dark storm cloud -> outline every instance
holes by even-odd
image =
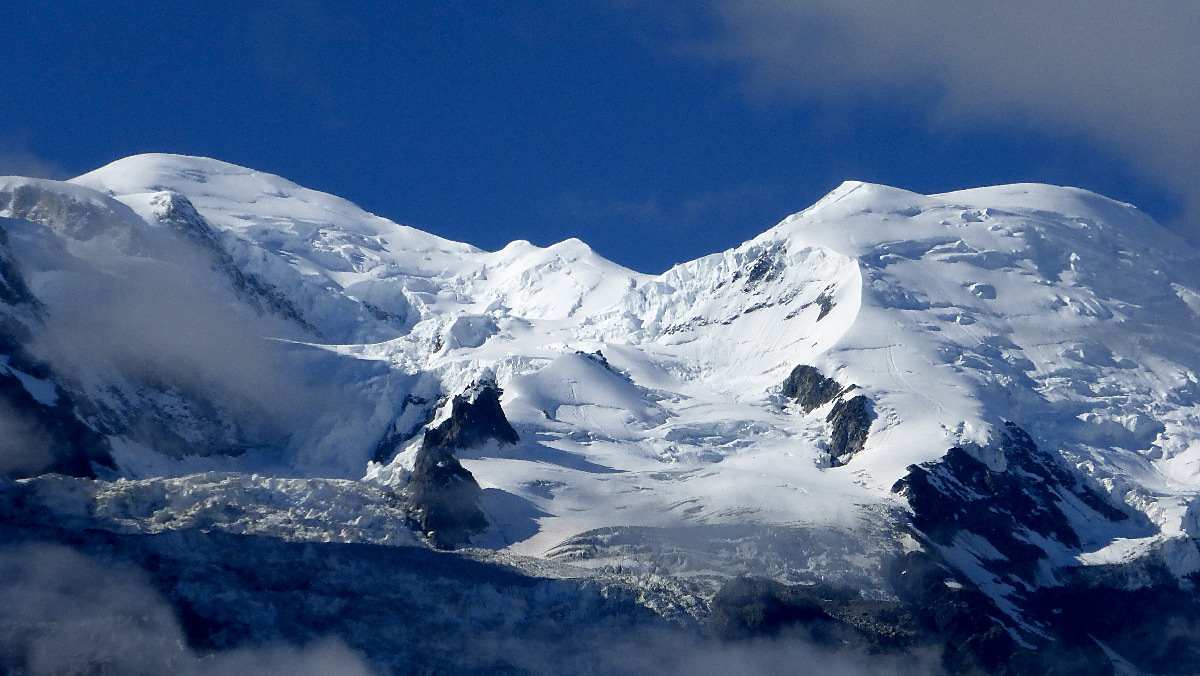
[[[1166,184],[1186,199],[1185,228],[1200,236],[1200,48],[1200,2],[1178,1],[1067,0],[1053,3],[1025,0],[1001,3],[954,0],[933,0],[922,3],[892,3],[875,0],[710,0],[712,15],[691,33],[688,52],[705,60],[732,65],[742,74],[747,93],[760,101],[801,100],[852,104],[869,98],[927,111],[938,126],[1002,123],[1033,124],[1054,133],[1081,134],[1122,155],[1149,178]]]

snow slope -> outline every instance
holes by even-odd
[[[213,349],[226,338],[191,327],[190,368],[158,368],[152,381],[117,358],[72,364],[69,382],[107,409],[117,474],[142,478],[215,470],[299,477],[363,477],[382,486],[403,487],[424,428],[447,418],[448,399],[481,378],[497,380],[504,410],[521,441],[464,450],[458,456],[484,489],[483,509],[493,526],[474,545],[589,565],[698,574],[758,573],[786,581],[841,580],[884,594],[879,562],[914,545],[894,536],[910,506],[893,488],[917,464],[938,462],[956,446],[997,473],[1006,470],[1002,439],[1006,421],[1027,430],[1039,448],[1114,507],[1136,517],[1123,524],[1098,523],[1083,509],[1068,513],[1080,544],[1043,543],[1055,566],[1127,561],[1200,535],[1200,351],[1200,284],[1195,251],[1133,208],[1078,189],[1026,184],[927,196],[854,181],[739,247],[680,265],[659,276],[642,275],[605,260],[577,239],[542,248],[520,240],[491,253],[397,224],[281,178],[211,159],[141,154],[62,183],[9,178],[0,184],[0,215],[41,225],[13,228],[14,249],[33,290],[48,308],[47,336],[74,307],[62,290],[106,279],[190,277],[211,293],[183,298],[211,318],[227,307],[235,349]],[[798,364],[807,364],[869,402],[870,429],[863,447],[842,467],[830,462],[833,401],[808,412],[780,395],[780,384]],[[165,311],[135,328],[161,342],[182,339],[160,326],[182,319]],[[1170,546],[1177,575],[1200,571],[1196,548]],[[965,571],[988,556],[988,548],[966,537],[957,551]],[[183,386],[207,367],[219,375],[189,394]],[[401,439],[397,454],[377,457],[384,439]],[[119,420],[149,409],[141,426]],[[162,362],[176,365],[188,359],[168,350]],[[255,364],[293,374],[282,381]]]

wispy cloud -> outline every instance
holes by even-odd
[[[358,461],[345,445],[369,454],[373,434],[365,424],[347,438],[333,439],[336,419],[359,414],[369,421],[376,404],[353,390],[332,385],[343,369],[359,369],[359,362],[281,339],[310,339],[300,328],[271,315],[258,316],[235,295],[226,271],[214,267],[209,254],[166,229],[134,226],[136,216],[112,202],[93,211],[48,187],[38,203],[88,221],[97,231],[87,243],[103,253],[84,258],[69,254],[70,236],[42,226],[18,227],[9,232],[21,252],[60,252],[26,257],[25,274],[47,310],[43,326],[25,346],[38,358],[55,365],[57,373],[98,401],[125,405],[112,397],[112,385],[144,395],[139,404],[122,410],[129,435],[163,453],[201,453],[263,448],[289,451],[292,464],[319,466],[326,476],[353,475]],[[0,446],[0,472],[35,471],[48,452],[36,426],[9,423],[13,438]],[[177,415],[182,422],[176,429],[190,430],[177,438],[160,432],[163,421]],[[0,423],[13,416],[0,409]],[[150,251],[157,259],[135,253]],[[159,401],[181,402],[158,406]]]
[[[798,629],[742,642],[707,638],[693,630],[647,621],[647,616],[615,617],[600,612],[587,622],[587,609],[556,621],[530,622],[521,615],[541,606],[522,599],[519,591],[487,586],[485,596],[502,601],[497,612],[508,621],[486,626],[463,621],[457,602],[445,596],[447,580],[434,577],[419,595],[436,621],[415,621],[409,642],[375,642],[368,658],[350,648],[336,632],[353,632],[345,639],[361,641],[370,628],[349,620],[331,628],[328,637],[298,636],[305,644],[248,645],[201,654],[189,646],[176,610],[156,587],[151,576],[129,564],[57,544],[27,543],[0,545],[0,671],[40,676],[54,674],[180,674],[187,676],[293,674],[297,675],[366,676],[375,672],[368,659],[406,663],[410,670],[445,673],[620,674],[631,676],[702,676],[710,674],[788,675],[804,664],[804,672],[850,676],[898,676],[942,674],[936,650],[919,648],[903,654],[868,650],[865,646],[829,645]],[[252,590],[242,608],[259,608]],[[378,627],[381,635],[395,636],[394,628]],[[239,589],[226,591],[235,598]]]
[[[324,639],[303,647],[283,645],[223,651],[201,656],[187,647],[183,631],[173,610],[138,569],[83,554],[62,545],[26,544],[0,548],[0,669],[32,675],[102,673],[117,676],[154,673],[199,676],[277,674],[367,676],[373,672],[360,656],[335,639]]]
[[[34,418],[28,414],[15,410],[4,400],[0,398],[0,429],[3,433],[0,437],[0,476],[27,476],[43,472],[57,460],[54,451],[52,435]]]
[[[746,93],[759,102],[813,101],[849,104],[869,100],[922,109],[938,124],[959,125],[1006,123],[1037,126],[1054,133],[1082,134],[1124,156],[1145,175],[1181,193],[1190,208],[1185,216],[1193,235],[1200,235],[1200,98],[1200,4],[1183,0],[1142,3],[1119,0],[1069,0],[1052,3],[1023,0],[1002,3],[954,0],[935,0],[918,4],[863,0],[706,0],[707,11],[681,24],[677,7],[666,19],[683,37],[689,56],[738,70]]]
[[[55,162],[38,156],[26,150],[15,149],[7,150],[0,147],[0,175],[12,175],[39,178],[62,179],[69,177],[69,173]]]

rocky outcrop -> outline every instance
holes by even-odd
[[[470,472],[463,467],[449,448],[428,444],[429,434],[417,454],[407,490],[409,517],[438,549],[451,549],[467,541],[472,536],[487,529],[487,521],[479,506],[482,490]]]
[[[1166,667],[1152,673],[1195,673],[1179,667],[1192,663],[1196,652],[1189,642],[1196,636],[1195,605],[1184,596],[1147,593],[1117,597],[1103,592],[1090,608],[1095,617],[1077,618],[1071,615],[1088,614],[1088,604],[1066,605],[1065,597],[1082,597],[1085,590],[1068,587],[1052,588],[1039,601],[1060,620],[1053,627],[1075,627],[1067,632],[1047,632],[1017,640],[1001,610],[973,584],[955,577],[945,560],[935,552],[914,549],[892,562],[893,599],[870,600],[855,590],[820,583],[789,585],[765,579],[735,578],[726,582],[710,602],[706,628],[716,637],[729,642],[781,635],[800,635],[810,644],[881,658],[903,656],[914,661],[903,673],[933,673],[1016,676],[1030,673],[1081,676],[1114,675],[1113,662],[1092,637],[1099,638],[1107,645],[1133,645],[1129,650],[1145,666]],[[1128,638],[1110,628],[1127,627],[1126,617],[1148,621],[1148,629]],[[1171,632],[1154,614],[1164,609],[1177,631]],[[1137,599],[1148,604],[1138,609]]]
[[[900,600],[903,613],[916,627],[917,639],[913,644],[935,646],[943,670],[948,674],[995,675],[1053,674],[1059,676],[1110,676],[1114,673],[1111,660],[1094,641],[1064,641],[1048,632],[1037,634],[1021,633],[1013,628],[1013,621],[985,594],[968,580],[955,574],[948,562],[936,550],[917,549],[906,553],[897,560],[891,572],[894,593]]]
[[[1021,674],[1026,673],[1087,674],[1114,673],[1108,650],[1147,673],[1196,673],[1200,666],[1200,598],[1159,563],[1160,571],[1141,559],[1101,566],[1073,566],[1065,562],[1088,543],[1072,524],[1107,524],[1107,528],[1133,537],[1150,533],[1154,528],[1117,508],[1043,450],[1015,423],[1005,422],[995,462],[985,462],[968,450],[955,447],[939,460],[913,467],[892,489],[907,498],[912,511],[912,533],[927,546],[901,556],[893,576],[896,594],[909,605],[924,627],[944,638],[944,664],[951,673]],[[982,581],[978,587],[963,575]]]
[[[450,449],[465,449],[479,446],[491,440],[512,444],[518,442],[518,435],[506,418],[499,400],[501,390],[494,382],[474,383],[465,393],[453,397],[449,418],[435,428],[427,431],[423,446]]]
[[[849,393],[857,388],[853,385],[844,388],[834,380],[825,376],[815,367],[803,364],[796,366],[781,385],[781,394],[799,405],[806,415],[831,402],[835,402],[825,419],[830,426],[829,462],[832,467],[844,466],[854,455],[863,449],[868,435],[872,417],[870,401],[864,394],[846,398]]]
[[[14,365],[11,361],[8,366],[0,367],[0,423],[4,437],[0,442],[0,476],[15,478],[28,477],[50,472],[80,477],[95,478],[93,463],[111,469],[115,467],[106,441],[101,434],[84,423],[77,414],[75,404],[68,393],[50,381],[37,378],[48,375],[44,368],[37,365],[18,364],[37,375],[21,371],[23,378],[13,370]],[[47,390],[41,401],[28,390],[26,383],[36,381]],[[47,392],[53,399],[46,398]]]
[[[709,625],[719,635],[726,638],[745,638],[758,635],[774,635],[786,628],[802,625],[808,626],[819,625],[832,629],[836,623],[833,617],[824,611],[818,602],[800,586],[790,586],[764,579],[736,578],[725,583],[710,603]]]
[[[909,474],[895,484],[891,490],[905,496],[913,510],[913,525],[934,542],[944,546],[953,545],[957,537],[967,533],[983,538],[1000,554],[988,560],[993,573],[1004,576],[1014,574],[1030,580],[1045,552],[1026,533],[1032,533],[1070,548],[1078,548],[1082,543],[1063,510],[1073,501],[1072,509],[1093,511],[1095,522],[1122,522],[1129,517],[1078,480],[1039,448],[1025,431],[1013,423],[1006,422],[1000,446],[1006,467],[1001,471],[994,470],[962,448],[953,448],[939,461],[910,467]]]
[[[1184,589],[1167,570],[1162,569],[1157,583],[1136,589],[1115,588],[1106,584],[1095,584],[1079,571],[1068,571],[1063,585],[1039,589],[1026,604],[1027,611],[1044,625],[1054,628],[1060,645],[1086,647],[1095,646],[1098,641],[1145,674],[1200,674],[1200,600],[1196,592],[1197,576],[1193,575]],[[1143,563],[1135,561],[1109,566],[1118,569],[1136,568]]]
[[[814,367],[802,364],[794,368],[782,385],[782,395],[799,404],[806,414],[828,403],[842,393],[842,387],[835,381],[822,375],[819,370]]]
[[[1057,572],[1058,582],[1044,586],[995,567],[995,577],[1022,591],[1006,599],[1006,610],[965,577],[960,576],[944,554],[950,550],[935,546],[909,551],[898,559],[891,573],[894,592],[927,644],[936,645],[945,671],[950,674],[1022,675],[1030,673],[1085,676],[1133,673],[1174,674],[1200,674],[1200,602],[1193,588],[1183,589],[1167,570],[1149,573],[1154,584],[1136,589],[1121,589],[1096,579],[1097,572],[1078,567]],[[1109,580],[1146,564],[1135,560],[1106,566]],[[944,520],[954,521],[952,511]]]
[[[474,383],[470,389],[452,400],[450,417],[436,427],[427,430],[417,453],[407,488],[409,513],[417,528],[427,536],[437,548],[450,549],[464,543],[473,535],[487,530],[487,521],[479,506],[482,490],[470,472],[463,467],[454,454],[455,450],[476,447],[492,439],[502,443],[516,443],[518,436],[505,417],[499,401],[501,390],[494,382]]]
[[[865,600],[856,590],[836,588],[825,584],[786,585],[772,580],[742,577],[728,580],[709,603],[708,629],[723,639],[740,639],[774,635],[789,629],[803,629],[811,640],[824,645],[841,647],[851,645],[858,647],[887,648],[912,647],[917,640],[919,628],[911,614],[897,602]]]
[[[826,419],[831,426],[830,455],[831,466],[845,465],[851,457],[863,449],[867,438],[871,422],[869,399],[864,395],[858,395],[847,400],[840,400],[832,408]]]

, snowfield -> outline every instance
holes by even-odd
[[[471,546],[607,570],[705,579],[752,573],[791,583],[817,580],[854,586],[868,596],[888,596],[880,562],[924,545],[901,533],[911,506],[895,487],[915,465],[938,463],[955,446],[994,472],[1006,472],[1003,432],[1013,422],[1078,482],[1128,519],[1100,522],[1084,508],[1063,508],[1078,544],[1026,533],[1047,555],[1046,584],[1055,584],[1055,569],[1108,565],[1159,556],[1179,579],[1200,571],[1200,407],[1200,281],[1196,251],[1129,206],[1077,189],[1025,183],[929,196],[852,181],[750,241],[653,276],[624,269],[573,238],[544,248],[520,240],[492,253],[403,226],[278,177],[210,159],[140,154],[65,182],[0,178],[0,215],[11,255],[39,309],[9,312],[30,334],[29,351],[60,374],[52,385],[5,363],[39,402],[54,398],[54,383],[78,399],[82,416],[108,440],[113,463],[93,488],[51,488],[66,511],[93,512],[126,529],[156,532],[180,522],[304,541],[324,528],[346,541],[415,542],[401,514],[379,497],[407,482],[424,431],[448,419],[451,398],[478,381],[499,384],[504,414],[520,437],[516,444],[490,443],[456,453],[479,484],[488,527]],[[831,460],[834,401],[806,411],[781,393],[781,383],[802,363],[865,399],[870,422],[864,445],[839,466]],[[940,552],[1001,605],[1011,590],[984,565],[999,555],[983,536],[965,533]]]

